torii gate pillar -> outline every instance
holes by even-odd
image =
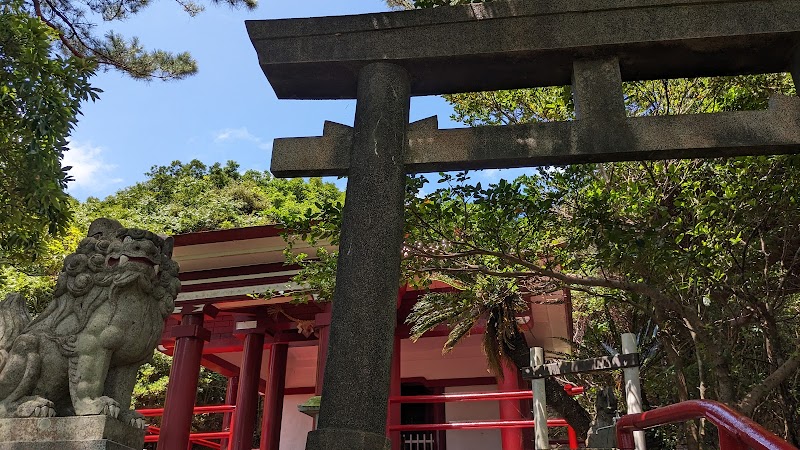
[[[395,306],[399,284],[405,186],[404,156],[410,104],[410,83],[407,71],[399,66],[385,63],[372,63],[361,69],[358,80],[357,101],[353,142],[350,155],[351,166],[349,170],[329,339],[330,347],[341,351],[328,351],[318,429],[308,434],[306,450],[377,450],[390,448],[385,432],[396,310]],[[359,384],[359,395],[352,395],[354,382]]]

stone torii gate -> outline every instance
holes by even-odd
[[[405,173],[614,161],[788,153],[800,151],[800,98],[775,97],[765,111],[634,118],[626,118],[622,81],[791,71],[796,85],[800,82],[800,0],[583,0],[578,3],[552,0],[513,0],[434,9],[349,16],[247,22],[247,28],[264,72],[279,99],[357,99],[354,128],[326,122],[322,137],[276,139],[271,170],[277,176],[347,175],[348,180],[329,345],[318,428],[308,435],[307,450],[388,449],[385,433],[402,236]],[[575,121],[438,131],[435,118],[408,125],[410,96],[563,85],[572,84],[576,113]]]

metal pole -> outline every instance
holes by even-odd
[[[547,422],[546,398],[545,389],[545,378],[532,379],[533,407],[533,416],[535,423],[535,450],[545,450],[550,449]],[[544,349],[540,347],[535,347],[530,349],[530,362],[532,368],[544,364]]]
[[[627,404],[627,414],[633,414],[642,413],[642,406],[640,376],[640,372],[637,366],[632,368],[624,368],[623,371],[625,382],[625,396]],[[622,350],[623,354],[638,353],[635,333],[626,333],[622,335]],[[644,431],[633,431],[636,450],[646,450],[645,437]]]

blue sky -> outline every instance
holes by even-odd
[[[243,20],[353,14],[384,11],[388,9],[382,0],[315,0],[285,1],[263,0],[255,11],[236,10],[225,6],[207,6],[206,11],[193,18],[188,16],[176,2],[163,0],[154,2],[127,22],[113,24],[113,29],[127,37],[138,36],[145,46],[173,51],[189,51],[198,62],[199,74],[184,80],[168,82],[155,81],[149,82],[136,81],[115,71],[101,72],[92,83],[104,91],[97,102],[84,104],[82,117],[70,140],[70,151],[66,154],[64,164],[73,166],[71,173],[76,179],[68,188],[69,193],[82,201],[89,196],[104,197],[145,178],[144,174],[154,165],[165,165],[174,160],[188,161],[196,158],[207,164],[236,160],[245,169],[268,170],[273,138],[279,137],[320,136],[325,119],[352,125],[355,107],[354,101],[313,101],[277,100],[258,65],[256,55],[246,33]],[[411,121],[437,114],[442,128],[460,126],[448,120],[452,110],[441,97],[412,98]],[[521,171],[491,171],[474,174],[475,181],[495,182],[501,175],[514,176]],[[345,181],[332,179],[343,189]]]

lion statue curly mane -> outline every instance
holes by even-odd
[[[180,286],[177,263],[171,259],[174,241],[144,230],[123,227],[118,221],[98,218],[90,226],[87,237],[81,241],[76,252],[66,258],[54,291],[54,299],[43,312],[31,320],[23,296],[11,293],[0,304],[0,417],[40,417],[106,414],[138,428],[144,427],[143,418],[129,407],[139,366],[150,359],[162,333],[165,319],[172,311]]]

